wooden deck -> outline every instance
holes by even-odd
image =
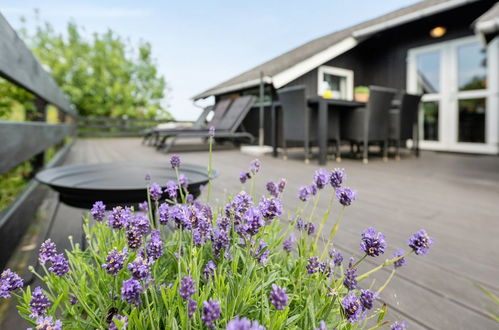
[[[409,257],[407,267],[400,270],[390,285],[382,294],[382,299],[389,303],[389,320],[406,319],[410,329],[497,329],[497,324],[485,316],[485,309],[494,307],[474,285],[474,280],[499,294],[499,157],[424,152],[419,160],[408,155],[399,162],[391,160],[387,164],[373,158],[367,166],[358,161],[345,159],[340,165],[330,160],[327,168],[344,167],[348,174],[347,184],[358,191],[358,200],[347,210],[336,239],[336,246],[348,255],[359,255],[360,232],[371,225],[386,235],[389,244],[388,255],[398,247],[405,247],[409,235],[424,227],[436,241],[427,257]],[[139,139],[79,139],[67,158],[66,164],[118,161],[168,161],[169,157],[141,144]],[[285,160],[262,156],[262,171],[258,178],[258,185],[262,193],[267,181],[286,177],[288,183],[283,199],[285,209],[291,212],[299,201],[295,197],[300,185],[309,183],[313,173],[317,168],[316,161],[306,165],[298,156]],[[214,167],[221,173],[214,186],[214,196],[223,201],[223,195],[241,190],[238,176],[254,157],[232,150],[215,152]],[[50,236],[61,246],[67,246],[67,235],[79,236],[82,210],[60,204],[56,212],[55,222]],[[181,153],[182,162],[206,164],[207,152]],[[25,328],[11,312],[1,328],[10,329]],[[385,280],[390,271],[383,270],[376,274],[375,279],[378,286]],[[320,212],[325,211],[330,196],[324,196],[318,207]],[[368,259],[363,268],[371,267],[374,263]]]

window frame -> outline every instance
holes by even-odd
[[[353,70],[330,66],[320,66],[318,69],[318,74],[317,95],[322,96],[324,92],[321,93],[321,85],[324,80],[324,74],[329,74],[337,76],[346,78],[346,100],[352,101],[354,96],[354,89],[353,85],[354,81],[354,74]]]

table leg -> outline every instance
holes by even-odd
[[[327,161],[327,149],[328,127],[328,108],[327,110],[328,105],[325,101],[321,100],[319,103],[319,112],[318,117],[319,121],[318,126],[318,134],[319,156],[319,165],[325,165]]]
[[[272,103],[271,110],[271,138],[272,150],[272,154],[274,158],[278,156],[277,149],[277,123],[276,106]]]
[[[336,154],[335,156],[336,162],[341,162],[341,153],[340,149],[341,145],[340,136],[341,136],[340,131],[340,113],[338,109],[334,109],[333,113],[334,123],[335,140],[336,146]]]

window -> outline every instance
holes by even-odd
[[[323,97],[347,100],[353,100],[353,71],[334,67],[325,66],[321,66],[318,70],[318,94]]]

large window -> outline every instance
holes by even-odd
[[[321,66],[318,70],[318,94],[323,97],[347,100],[353,100],[353,71],[334,67],[325,66]]]

